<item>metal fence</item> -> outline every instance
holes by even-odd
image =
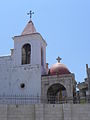
[[[59,99],[58,97],[54,96],[50,96],[47,98],[46,99],[43,95],[43,97],[39,96],[20,96],[22,95],[18,96],[14,95],[16,96],[0,96],[0,104],[17,104],[15,105],[20,104],[38,104],[42,103],[49,104],[66,104],[66,103],[81,104],[90,103],[90,96],[84,97],[79,98],[81,97],[74,97],[73,99],[69,98]]]
[[[23,96],[19,95],[21,96],[0,96],[0,104],[32,104],[39,103],[42,101],[39,99],[42,99],[38,96]]]

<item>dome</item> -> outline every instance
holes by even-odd
[[[60,63],[61,58],[57,57],[60,59],[58,60],[57,58],[58,62],[50,67],[50,75],[57,75],[70,74],[71,73],[68,69],[64,64]]]

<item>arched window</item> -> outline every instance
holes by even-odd
[[[43,52],[43,48],[41,48],[41,63],[42,67],[44,63],[44,57]]]
[[[22,64],[30,64],[31,52],[31,45],[29,44],[25,44],[24,46],[23,44],[22,51]]]

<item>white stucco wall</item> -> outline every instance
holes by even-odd
[[[41,75],[42,71],[41,62],[41,47],[43,47],[44,53],[44,66],[42,67],[46,68],[46,43],[43,39],[41,35],[38,33],[34,34],[28,35],[14,37],[14,48],[13,52],[11,56],[5,56],[0,57],[0,95],[29,95],[37,96],[37,95],[41,96]],[[21,54],[22,46],[28,43],[31,45],[31,64],[21,65],[22,58]],[[26,84],[25,85],[25,88],[21,88],[20,85],[22,83]]]
[[[27,35],[23,36],[20,36],[14,37],[14,59],[15,57],[14,64],[17,65],[21,65],[22,58],[21,60],[22,56],[22,53],[21,55],[22,52],[21,53],[22,48],[23,45],[29,43],[31,46],[31,65],[33,65],[37,64],[41,65],[41,47],[43,47],[44,53],[44,66],[46,66],[46,44],[44,40],[43,39],[40,34],[36,33],[36,34]]]
[[[0,95],[36,95],[34,96],[38,95],[41,95],[41,69],[39,65],[32,66],[28,65],[24,65],[22,66],[14,67],[10,67],[2,66],[0,69]],[[20,85],[22,83],[26,84],[25,85],[25,88],[21,88]]]
[[[13,58],[10,54],[9,56],[0,56],[0,70],[1,68],[2,67],[7,66],[5,67],[13,66]]]

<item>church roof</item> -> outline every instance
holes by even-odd
[[[61,75],[66,74],[70,74],[70,72],[66,66],[64,64],[60,63],[55,63],[57,64],[52,65],[50,69],[50,75],[58,75],[56,74]]]
[[[70,74],[71,73],[66,66],[67,65],[63,65],[65,64],[60,63],[61,58],[59,57],[55,60],[58,60],[58,62],[54,64],[50,67],[50,75],[56,75],[59,74],[57,75]]]
[[[36,33],[36,30],[32,21],[30,20],[24,29],[21,35],[25,35],[29,34]]]

